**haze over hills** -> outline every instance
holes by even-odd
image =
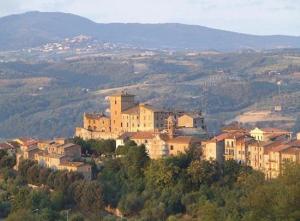
[[[168,49],[182,50],[183,49],[206,50],[231,51],[246,49],[253,49],[257,50],[264,49],[287,48],[300,48],[300,37],[284,36],[277,35],[275,36],[258,36],[238,33],[214,29],[200,26],[179,24],[172,23],[166,24],[124,24],[120,23],[102,24],[96,23],[90,20],[76,15],[63,13],[51,12],[27,12],[29,13],[8,16],[0,18],[0,28],[1,32],[0,39],[0,50],[14,50],[39,46],[49,42],[59,41],[65,38],[80,35],[86,35],[91,36],[100,41],[107,42],[129,44],[135,47],[147,48]]]

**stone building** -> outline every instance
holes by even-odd
[[[144,132],[130,132],[122,134],[116,141],[117,149],[119,145],[124,145],[125,140],[129,139],[135,141],[139,145],[144,144],[149,155],[153,159],[157,159],[169,156],[175,156],[181,153],[185,153],[187,151],[192,147],[200,148],[202,139],[196,136],[182,135],[177,133],[176,123],[177,124],[176,120],[174,116],[170,115],[167,119],[166,125],[166,129],[163,131],[158,131],[150,132],[152,131]]]
[[[83,127],[76,128],[75,135],[87,140],[88,139],[117,139],[117,143],[122,142],[122,138],[126,136],[135,140],[138,144],[142,143],[148,146],[150,145],[157,146],[158,142],[163,146],[167,145],[163,139],[167,130],[169,134],[168,120],[171,115],[174,126],[174,134],[168,140],[170,147],[168,154],[165,154],[165,147],[158,147],[163,151],[158,151],[153,148],[149,149],[149,151],[154,151],[152,155],[171,155],[177,152],[181,152],[194,141],[207,136],[206,127],[204,121],[204,117],[199,113],[183,113],[185,112],[176,113],[156,108],[148,104],[135,102],[135,96],[127,93],[126,91],[109,96],[110,109],[109,107],[110,117],[100,114],[84,114]],[[143,139],[146,135],[147,139]]]
[[[42,142],[37,141],[36,143],[25,143],[20,145],[20,150],[17,152],[16,157],[17,161],[15,169],[18,169],[19,164],[21,160],[27,160],[25,159],[33,160],[37,161],[39,165],[50,168],[54,170],[62,170],[75,171],[81,173],[86,179],[91,180],[91,166],[78,161],[81,159],[81,147],[78,145],[69,142],[69,140],[57,139],[58,140],[40,141]]]
[[[207,160],[217,160],[220,164],[224,160],[234,160],[245,165],[251,166],[253,169],[261,171],[265,174],[266,179],[270,179],[278,177],[282,173],[286,163],[289,162],[300,163],[300,144],[299,139],[295,140],[292,140],[291,132],[285,130],[274,128],[258,128],[248,131],[243,128],[237,129],[228,129],[228,128],[217,136],[207,141],[202,142],[203,158]]]
[[[109,96],[110,107],[109,111],[110,113],[110,117],[100,114],[95,113],[93,114],[89,114],[85,113],[83,118],[83,127],[76,128],[75,135],[81,137],[85,139],[101,139],[116,138],[123,133],[128,132],[138,132],[143,131],[152,132],[164,130],[167,117],[171,114],[171,112],[162,110],[155,108],[148,104],[136,103],[134,97],[136,96],[123,92],[122,92]]]

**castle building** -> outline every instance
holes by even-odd
[[[50,168],[54,170],[65,170],[78,172],[82,174],[86,180],[91,180],[91,166],[79,161],[81,157],[81,147],[78,145],[72,143],[68,140],[61,139],[57,139],[53,141],[39,141],[28,143],[21,144],[19,150],[16,155],[17,162],[15,168],[17,170],[21,160],[27,160],[25,159],[33,160],[37,161],[40,166],[46,167]]]
[[[81,138],[86,139],[115,139],[123,133],[128,132],[137,132],[144,131],[151,132],[160,131],[166,128],[166,120],[169,115],[170,117],[171,112],[162,110],[155,108],[150,105],[146,104],[140,104],[135,102],[134,95],[129,94],[126,92],[122,92],[109,96],[110,110],[109,108],[110,117],[103,115],[105,114],[96,113],[90,114],[85,112],[83,119],[83,127],[76,128],[75,136],[83,137]]]
[[[90,113],[84,113],[83,122],[84,128],[86,128],[91,131],[108,132],[112,131],[111,130],[111,125],[110,118],[101,113],[101,114],[94,113],[88,114]]]
[[[169,111],[156,108],[148,104],[135,102],[135,96],[126,92],[122,92],[109,96],[110,109],[109,107],[110,117],[100,114],[84,114],[84,119],[83,128],[76,128],[75,136],[85,139],[116,139],[117,147],[123,144],[126,139],[134,140],[138,144],[145,144],[150,157],[155,159],[167,156],[176,155],[189,149],[192,145],[199,144],[200,139],[207,136],[206,127],[204,121],[204,117],[199,113],[188,113],[180,112],[176,113]]]

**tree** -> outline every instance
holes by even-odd
[[[156,189],[161,190],[165,188],[169,187],[175,184],[176,178],[179,177],[180,172],[180,168],[179,167],[168,164],[165,160],[161,159],[162,160],[151,161],[145,172],[147,189]]]
[[[27,209],[20,209],[12,213],[7,217],[6,221],[36,221],[38,220],[36,215],[31,211]]]
[[[101,185],[96,181],[77,181],[74,185],[72,189],[72,192],[74,200],[76,204],[81,210],[82,211],[86,213],[99,214],[102,209],[104,209],[103,192]]]
[[[138,193],[132,192],[134,193],[129,193],[124,196],[120,201],[118,207],[124,215],[128,215],[131,216],[137,214],[143,208],[144,202],[143,197]]]
[[[220,169],[218,163],[214,161],[210,162],[211,161],[198,160],[194,160],[196,161],[193,161],[189,167],[188,166],[187,172],[190,177],[191,182],[197,187],[202,184],[210,185],[215,182],[219,180],[220,176]]]

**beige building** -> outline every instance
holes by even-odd
[[[224,132],[218,135],[207,141],[203,142],[203,155],[204,159],[209,160],[215,160],[220,163],[222,163],[226,160],[234,160],[241,163],[248,164],[248,143],[253,139],[243,130],[236,130],[228,132]]]
[[[110,132],[111,130],[110,122],[110,118],[101,113],[95,113],[91,114],[85,113],[84,115],[83,122],[84,128],[88,129],[89,131],[102,132]]]
[[[265,175],[267,179],[272,179],[278,177],[282,172],[284,168],[286,162],[300,163],[299,157],[300,149],[300,144],[299,140],[291,140],[291,132],[275,128],[264,128],[260,129],[256,128],[250,132],[254,139],[249,145],[249,150],[250,156],[249,161],[252,168],[262,171]]]
[[[80,172],[86,179],[91,180],[91,166],[80,162],[75,162],[81,159],[81,147],[78,145],[69,142],[69,140],[58,139],[53,141],[43,141],[35,143],[31,143],[27,145],[21,145],[20,149],[16,155],[17,161],[15,169],[18,169],[19,164],[22,159],[27,160],[25,159],[33,160],[37,161],[39,165],[50,168],[54,170],[61,170],[65,169],[69,171],[73,171]]]
[[[110,111],[110,117],[97,113],[91,114],[85,113],[83,119],[83,128],[76,128],[75,135],[83,138],[84,139],[101,139],[116,138],[123,133],[128,132],[136,132],[143,131],[152,132],[164,130],[166,126],[166,120],[171,113],[163,110],[157,109],[147,104],[139,104],[135,102],[134,95],[131,95],[125,92],[121,92],[110,96],[109,98],[110,106],[109,113]]]
[[[205,129],[204,117],[199,113],[184,113],[183,115],[178,117],[178,127],[195,128],[200,128]]]
[[[216,161],[219,163],[223,163],[224,161],[224,139],[223,141],[219,141],[215,139],[213,139],[211,140],[202,142],[202,158],[208,161],[212,161],[210,160]]]
[[[202,115],[198,113],[178,113],[178,115],[169,111],[158,109],[148,104],[140,103],[135,103],[135,96],[127,93],[128,92],[122,92],[109,96],[110,109],[109,107],[110,117],[104,115],[99,113],[95,113],[91,114],[85,113],[83,117],[83,127],[76,128],[75,135],[84,139],[115,139],[124,133],[129,132],[161,132],[167,129],[167,120],[170,115],[174,116],[176,120],[176,127],[182,129],[202,129],[206,134],[206,127],[204,123],[204,119]],[[193,130],[188,131],[193,132]]]
[[[169,116],[167,120],[166,130],[162,132],[160,131],[150,132],[152,131],[136,132],[128,132],[123,134],[116,140],[116,144],[117,148],[122,145],[126,142],[124,141],[129,139],[135,141],[139,145],[144,144],[148,153],[150,158],[157,159],[169,156],[175,156],[181,153],[184,153],[194,146],[197,148],[201,148],[201,139],[195,136],[177,135],[176,130],[176,120],[173,116]]]
[[[176,155],[184,152],[194,145],[199,146],[203,137],[207,137],[206,127],[204,123],[204,119],[202,115],[198,113],[174,113],[156,108],[148,104],[135,102],[134,95],[123,92],[109,96],[110,108],[110,119],[102,114],[84,114],[84,121],[83,128],[76,128],[75,136],[81,137],[86,140],[89,139],[116,139],[116,143],[117,147],[124,144],[125,139],[130,139],[134,141],[139,145],[143,143],[146,147],[150,157],[156,159],[167,156]]]

